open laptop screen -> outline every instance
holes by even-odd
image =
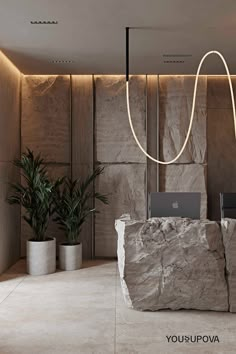
[[[200,219],[200,211],[201,193],[189,192],[156,192],[154,193],[149,193],[149,217],[185,217],[193,219]]]

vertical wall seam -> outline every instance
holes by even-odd
[[[148,77],[149,76],[145,75],[145,116],[146,120],[145,124],[146,136],[146,146],[148,153],[150,153],[148,150]],[[148,163],[148,159],[146,156],[146,167],[145,182],[146,206],[146,218],[150,217],[149,216],[148,197],[148,169],[149,165]]]
[[[23,74],[20,74],[20,80],[19,97],[19,122],[20,126],[19,133],[19,145],[20,143],[19,150],[21,156],[22,150],[22,83],[23,79],[22,81]]]
[[[19,93],[19,153],[20,157],[22,153],[22,93],[23,79],[24,75],[20,73]],[[20,251],[20,257],[21,259],[22,249],[22,227],[21,223],[22,217],[22,209],[20,205],[19,208],[19,214],[20,218],[19,223],[20,241],[19,243]],[[21,178],[20,176],[20,172],[19,174],[19,178]]]
[[[92,167],[93,171],[95,170],[96,148],[96,141],[95,124],[95,120],[96,100],[96,91],[95,78],[93,73],[92,78],[92,115],[93,135],[93,140],[92,138],[93,143],[93,147],[92,151],[93,151],[92,163]],[[92,217],[92,233],[91,238],[92,236],[91,249],[91,258],[94,259],[95,257],[95,246],[96,248],[95,241],[95,221],[96,215],[93,214]],[[93,203],[92,207],[94,208],[95,206],[95,199],[93,198],[92,204]],[[95,182],[93,182],[93,193],[95,193]]]
[[[158,75],[147,75],[147,121],[147,152],[154,157],[159,158],[159,100],[158,79]],[[147,159],[147,206],[149,202],[149,196],[148,198],[150,192],[155,192],[159,190],[159,165]],[[149,218],[149,207],[148,205],[147,215]]]
[[[69,99],[70,105],[70,177],[73,178],[73,96],[72,98],[73,93],[72,80],[72,76],[70,73],[70,93],[69,91],[70,97],[70,101]]]
[[[157,142],[156,145],[156,149],[157,149],[156,153],[157,159],[160,159],[160,93],[159,95],[160,90],[159,79],[159,75],[156,75],[156,92],[157,96],[156,101],[156,110],[157,118],[156,116],[157,121],[156,130],[157,130],[156,135]],[[159,192],[160,190],[160,165],[158,164],[156,164],[156,179],[157,179],[156,184],[157,190],[155,191]]]
[[[206,75],[206,159],[205,164],[206,162],[205,175],[206,173],[205,180],[207,204],[206,207],[207,213],[206,217],[208,218],[209,217],[208,210],[209,209],[208,206],[208,75]]]

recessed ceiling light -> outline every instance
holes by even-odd
[[[39,21],[37,20],[33,21],[30,21],[31,24],[36,25],[54,25],[58,24],[58,21],[52,20],[41,21],[40,19]]]
[[[164,63],[167,64],[180,64],[186,62],[182,60],[165,60]]]
[[[56,64],[71,64],[75,62],[72,60],[52,60],[51,63]]]

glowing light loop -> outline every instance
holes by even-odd
[[[199,76],[202,65],[207,56],[214,54],[218,55],[221,59],[224,65],[228,79],[231,97],[233,113],[234,125],[235,137],[236,139],[236,118],[235,105],[234,94],[233,90],[232,83],[228,67],[226,61],[221,53],[217,51],[208,51],[202,58],[199,64],[196,75],[194,87],[192,105],[191,112],[190,121],[186,137],[184,142],[177,156],[173,159],[169,161],[161,161],[153,157],[147,153],[140,143],[135,133],[132,121],[130,109],[129,96],[129,81],[126,81],[126,90],[127,108],[130,127],[135,140],[141,151],[150,159],[156,163],[166,165],[171,164],[177,161],[184,151],[188,142],[192,127],[194,116],[196,100],[197,89]]]

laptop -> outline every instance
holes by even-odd
[[[154,193],[149,193],[149,217],[184,217],[194,219],[200,219],[200,213],[201,193],[183,192],[156,192]]]
[[[221,218],[236,218],[236,193],[220,193],[220,202]]]

